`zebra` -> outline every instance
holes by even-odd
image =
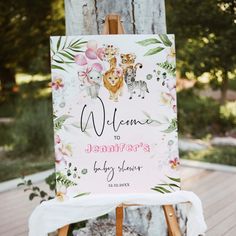
[[[146,92],[149,93],[148,87],[146,82],[142,80],[136,81],[136,68],[131,66],[132,67],[128,67],[126,72],[125,75],[125,82],[127,86],[128,90],[130,94],[129,100],[130,99],[132,99],[133,94],[137,93],[136,92],[135,90],[139,90],[139,94],[138,97],[141,97],[143,99],[145,98],[145,94]]]

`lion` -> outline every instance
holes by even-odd
[[[124,81],[122,69],[120,68],[112,68],[106,72],[105,73],[103,76],[104,87],[109,91],[110,95],[109,99],[110,99],[116,102],[118,101],[118,96],[121,96],[122,94],[122,90],[124,85]]]

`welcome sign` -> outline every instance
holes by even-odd
[[[179,161],[177,137],[177,129],[175,75],[176,71],[174,39],[174,35],[100,35],[87,36],[51,37],[51,60],[55,143],[57,194],[72,197],[88,194],[141,193],[157,193],[161,194],[179,190],[180,184],[178,169]]]

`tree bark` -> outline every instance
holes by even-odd
[[[165,0],[124,0],[120,1],[108,0],[65,0],[66,26],[66,35],[101,34],[106,15],[112,13],[116,13],[120,15],[126,34],[154,34],[152,33],[161,34],[166,33]]]
[[[228,82],[228,78],[227,71],[223,72],[222,78],[222,82],[220,90],[221,90],[221,95],[220,102],[222,105],[225,104],[227,98]]]

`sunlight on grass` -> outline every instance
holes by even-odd
[[[50,75],[39,75],[41,74],[34,75],[19,73],[16,76],[16,82],[18,85],[27,83],[31,82],[40,81],[44,81],[49,79],[50,77]]]
[[[221,164],[232,165],[236,166],[236,148],[234,147],[227,146],[221,147],[215,146],[217,147],[212,147],[208,149],[199,151],[188,151],[180,152],[180,157],[184,159],[194,160],[198,161],[202,161],[206,162],[215,163]]]
[[[37,96],[35,97],[39,97],[37,98],[42,97],[48,97],[52,92],[51,87],[46,88],[41,89],[37,92]]]
[[[224,105],[220,107],[220,116],[225,119],[232,122],[234,124],[236,124],[236,101],[234,102],[228,102]]]

